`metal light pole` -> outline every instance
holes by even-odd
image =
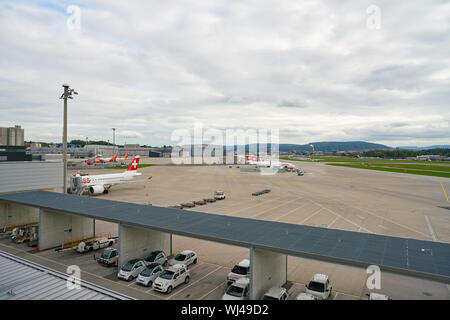
[[[63,186],[65,195],[67,192],[67,99],[73,99],[72,94],[78,94],[75,90],[70,88],[68,84],[63,84],[64,92],[61,96],[60,99],[64,99],[64,114],[63,135],[63,172],[64,170],[63,177]]]
[[[116,128],[112,128],[113,132],[113,144],[115,147],[115,132]]]

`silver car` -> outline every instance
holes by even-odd
[[[137,278],[140,273],[145,267],[145,265],[142,259],[134,259],[130,260],[121,267],[118,273],[118,278],[121,279],[128,281],[133,280],[131,279]]]
[[[160,264],[156,263],[151,263],[140,273],[136,281],[137,284],[145,286],[152,286],[153,283],[155,279],[159,277],[159,276],[164,270]]]
[[[168,260],[166,254],[162,251],[158,250],[152,252],[145,258],[144,263],[147,265],[154,263],[156,263],[160,265],[166,265]]]

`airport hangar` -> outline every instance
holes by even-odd
[[[250,299],[259,299],[271,286],[282,286],[287,280],[287,256],[297,256],[353,266],[366,267],[370,265],[377,265],[383,270],[446,282],[450,283],[450,244],[420,240],[284,223],[220,215],[138,204],[41,191],[34,191],[0,195],[0,227],[5,226],[8,219],[15,219],[15,223],[39,220],[39,250],[45,250],[60,246],[62,242],[78,237],[89,236],[94,233],[94,218],[119,224],[119,267],[129,259],[143,257],[150,251],[159,249],[172,254],[172,234],[249,248],[251,265],[250,286]]]

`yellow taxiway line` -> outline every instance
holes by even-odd
[[[440,182],[443,192],[446,198],[446,200],[449,204],[450,202],[444,186],[442,182]]]

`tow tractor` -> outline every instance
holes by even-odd
[[[103,251],[101,255],[97,260],[98,263],[105,266],[117,266],[118,264],[118,249],[108,248],[104,250]]]

